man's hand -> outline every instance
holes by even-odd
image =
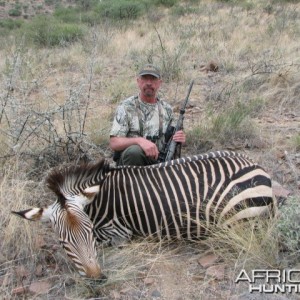
[[[184,144],[186,142],[186,138],[185,133],[181,130],[180,130],[176,132],[175,133],[173,136],[173,140],[176,142]]]
[[[142,137],[111,137],[110,140],[110,146],[112,150],[117,151],[121,151],[132,145],[139,145],[145,153],[146,156],[153,159],[157,160],[159,153],[157,146],[152,142]]]
[[[145,153],[146,156],[156,160],[158,159],[159,152],[157,146],[152,142],[144,138],[140,138],[138,145],[139,143],[139,145]]]

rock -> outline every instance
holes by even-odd
[[[155,298],[160,298],[161,297],[161,293],[157,290],[153,290],[155,291],[152,291],[151,296]]]
[[[151,278],[148,277],[144,279],[144,284],[147,285],[152,285],[155,281],[155,279],[150,277]]]
[[[223,280],[225,276],[225,266],[223,265],[216,265],[209,267],[206,271],[206,275],[213,277],[218,280]]]
[[[277,182],[273,180],[272,183],[273,195],[277,198],[287,198],[291,193],[291,192],[283,187]]]
[[[132,289],[128,287],[123,289],[120,291],[121,296],[122,295],[125,295],[130,293]]]
[[[23,265],[19,266],[16,269],[16,275],[20,278],[25,278],[29,276],[30,275],[30,271]]]
[[[207,255],[206,255],[202,257],[198,260],[198,262],[202,267],[206,268],[212,265],[217,262],[218,258],[215,254],[209,254]]]
[[[200,71],[205,71],[206,73],[211,72],[217,72],[219,69],[218,63],[214,61],[211,61],[209,62],[205,65],[201,65],[200,67]]]
[[[35,270],[35,275],[39,277],[42,276],[43,272],[43,267],[41,264],[37,266]]]
[[[118,291],[114,290],[110,292],[111,299],[117,300],[121,299],[121,295]]]
[[[24,287],[22,286],[20,287],[14,288],[11,292],[12,295],[21,295],[26,293],[27,291],[28,290]]]
[[[33,282],[29,287],[29,291],[35,294],[47,294],[51,287],[51,284],[49,282],[45,281],[39,281],[37,282]]]

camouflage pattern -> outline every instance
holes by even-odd
[[[172,107],[166,102],[162,100],[159,100],[161,104],[162,128],[162,133],[159,137],[159,106],[157,103],[153,104],[146,103],[140,100],[138,96],[132,96],[132,97],[125,99],[118,107],[114,118],[110,136],[127,137],[137,137],[141,136],[150,139],[155,142],[160,152],[162,150],[164,143],[164,134],[173,116]],[[140,118],[142,119],[141,124],[140,123]]]

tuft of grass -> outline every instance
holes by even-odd
[[[32,255],[33,247],[34,232],[29,227],[31,226],[22,224],[19,219],[11,214],[11,210],[18,210],[22,207],[26,207],[28,201],[31,182],[27,180],[18,174],[19,170],[19,163],[13,163],[11,162],[4,165],[2,169],[2,178],[0,187],[1,199],[1,216],[0,220],[1,228],[1,239],[0,250],[3,256],[5,256],[7,260],[12,260],[14,256],[27,256]]]
[[[98,4],[95,10],[103,17],[117,21],[124,20],[134,20],[136,19],[143,13],[144,7],[143,3],[139,1],[133,0],[123,0],[119,1],[103,1]]]
[[[230,266],[234,266],[237,271],[241,269],[249,270],[255,268],[274,268],[278,266],[278,254],[279,250],[278,245],[278,235],[276,229],[277,217],[269,219],[265,218],[257,218],[243,222],[239,222],[230,227],[224,227],[221,225],[214,225],[209,231],[209,237],[204,242],[217,256],[221,257],[224,262]]]
[[[254,121],[250,117],[256,109],[256,105],[248,104],[241,102],[236,102],[232,104],[228,104],[223,110],[216,111],[213,109],[209,109],[206,121],[205,119],[199,124],[188,132],[189,139],[191,139],[194,144],[200,147],[203,141],[209,141],[209,144],[215,142],[224,146],[227,146],[235,142],[244,142],[248,139],[253,139],[256,135],[256,130]]]
[[[279,233],[281,242],[284,248],[285,248],[291,253],[298,254],[299,257],[300,249],[300,219],[299,221],[300,208],[299,206],[300,198],[296,196],[288,198],[285,202],[280,209],[279,214],[279,218],[277,226]]]
[[[294,135],[293,135],[291,139],[291,143],[293,148],[294,148],[296,152],[298,151],[299,153],[300,149],[300,135],[299,133]]]
[[[207,136],[205,126],[198,125],[200,126],[193,126],[193,128],[187,131],[187,139],[189,142],[187,146],[189,150],[189,152],[197,154],[203,153],[207,152],[213,148],[213,141]]]

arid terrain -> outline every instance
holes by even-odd
[[[50,39],[41,41],[36,34],[51,33],[61,29],[67,13],[55,14],[59,21],[48,18],[55,12],[57,1],[0,1],[0,68],[1,72],[0,113],[0,154],[1,162],[0,185],[0,299],[160,299],[164,300],[233,299],[300,299],[300,292],[250,293],[248,282],[234,282],[241,270],[299,270],[300,152],[300,5],[297,1],[174,1],[174,5],[166,6],[160,0],[136,18],[127,20],[104,19],[93,25],[83,23],[83,16],[93,16],[83,9],[80,21],[67,24],[81,34],[79,39],[66,41],[61,38],[59,45],[47,44]],[[45,186],[43,181],[50,168],[66,164],[73,164],[81,160],[95,161],[103,157],[112,163],[112,153],[108,146],[109,132],[115,108],[123,99],[137,93],[136,72],[145,62],[152,62],[161,68],[164,80],[160,96],[169,101],[178,113],[192,79],[194,83],[184,121],[184,129],[187,135],[187,143],[182,149],[182,155],[191,155],[216,150],[231,150],[247,154],[266,169],[274,180],[274,192],[279,202],[278,218],[228,232],[216,229],[207,240],[195,242],[179,241],[169,242],[137,239],[119,247],[98,246],[100,263],[108,279],[104,284],[96,284],[80,278],[71,262],[67,258],[49,224],[27,222],[12,215],[10,211],[49,205],[56,198]],[[7,29],[7,19],[24,22],[19,29]],[[8,11],[21,3],[21,16],[10,16]],[[77,7],[74,1],[61,1],[64,7]],[[43,15],[42,19],[35,21],[35,15]]]

